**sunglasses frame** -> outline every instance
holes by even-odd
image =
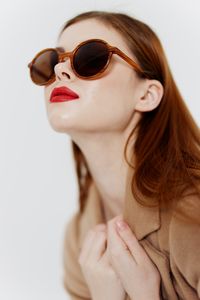
[[[55,71],[53,76],[46,82],[41,84],[37,83],[33,80],[32,73],[32,68],[37,58],[43,53],[50,50],[56,51],[58,55],[58,63],[63,62],[64,62],[66,58],[69,58],[70,60],[71,67],[76,76],[79,78],[87,80],[96,79],[100,77],[102,73],[106,70],[111,60],[111,58],[113,54],[117,54],[119,56],[130,65],[139,73],[144,75],[144,71],[141,68],[134,60],[129,57],[122,51],[119,48],[112,46],[105,41],[101,39],[89,39],[85,41],[84,41],[77,45],[73,51],[69,52],[62,52],[63,48],[59,47],[53,48],[46,48],[37,53],[33,59],[28,65],[28,66],[30,70],[30,74],[32,81],[36,84],[41,86],[48,85],[54,81],[55,79]],[[73,60],[76,53],[79,49],[82,46],[92,41],[95,42],[100,42],[106,45],[107,48],[109,53],[108,59],[106,64],[99,72],[94,75],[88,76],[83,76],[78,74],[75,69],[73,64]],[[147,77],[146,74],[145,77]]]

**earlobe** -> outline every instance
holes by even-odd
[[[156,80],[149,80],[148,79],[147,86],[144,93],[141,97],[136,104],[135,109],[141,112],[148,111],[150,111],[156,108],[160,103],[161,102],[164,91],[163,85],[158,81]]]

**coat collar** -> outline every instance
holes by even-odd
[[[146,207],[138,203],[134,198],[132,194],[131,187],[131,181],[133,173],[132,169],[130,167],[127,174],[126,193],[126,198],[124,204],[123,213],[122,211],[123,218],[129,225],[132,230],[135,234],[138,240],[142,239],[149,234],[159,229],[161,224],[160,219],[160,211],[159,207],[154,207],[152,208]],[[104,223],[105,221],[103,213],[102,203],[100,194],[93,180],[91,184],[86,205],[90,211],[88,216],[90,220],[91,226],[99,223]]]

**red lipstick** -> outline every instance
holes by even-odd
[[[54,88],[51,94],[50,98],[50,102],[61,102],[73,100],[79,98],[79,97],[75,92],[64,86],[58,88]]]

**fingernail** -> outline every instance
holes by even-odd
[[[121,221],[116,221],[116,224],[119,230],[123,230],[127,228],[128,228],[128,226],[125,222],[120,220]]]

